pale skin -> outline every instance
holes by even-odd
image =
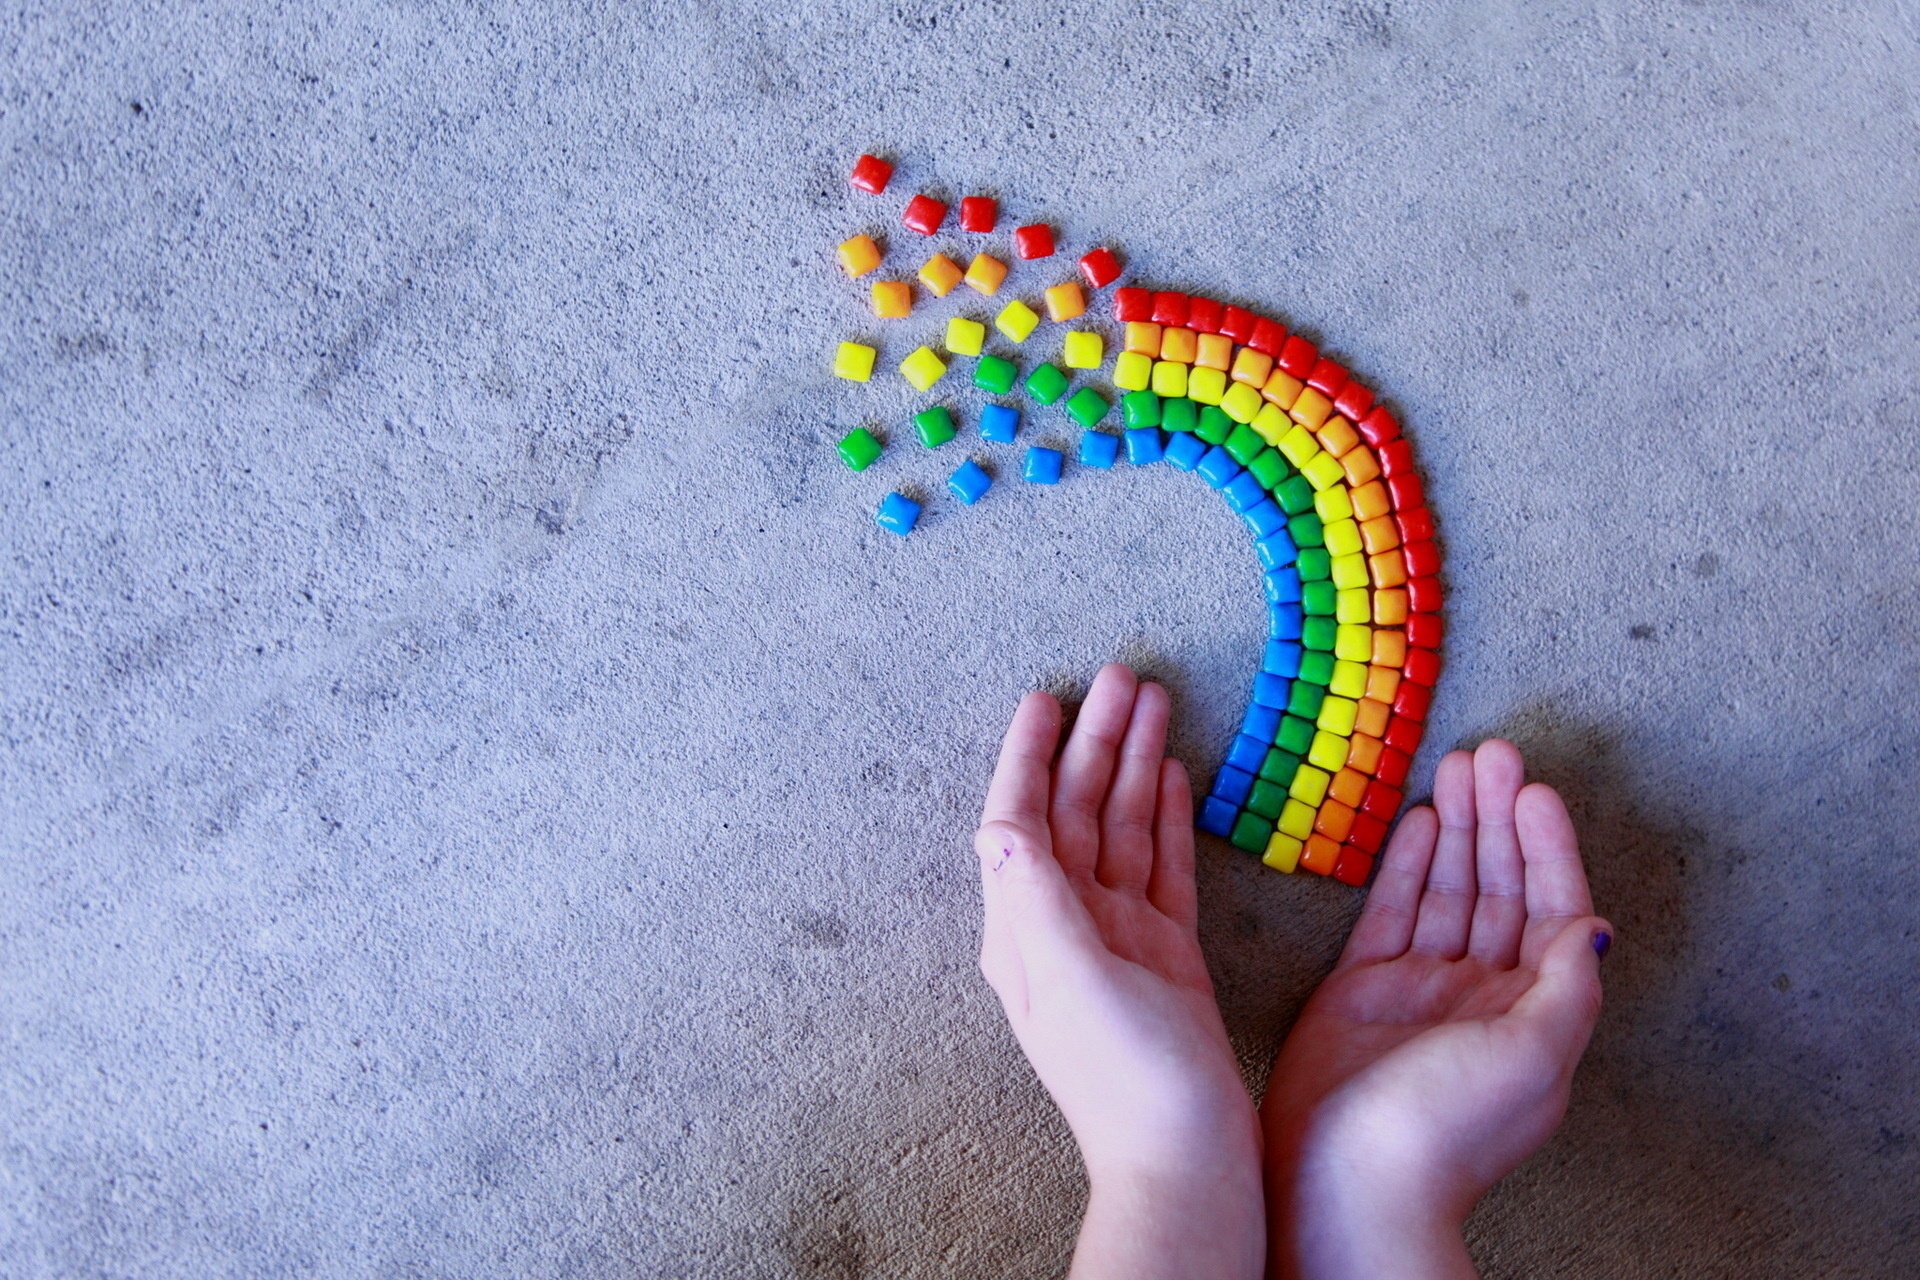
[[[1063,747],[1061,706],[1045,693],[1028,694],[1009,727],[976,838],[986,911],[980,964],[1032,1066],[1066,1117],[1085,1164],[1091,1190],[1070,1273],[1075,1277],[1472,1276],[1461,1227],[1476,1200],[1553,1134],[1600,1007],[1599,962],[1613,931],[1594,913],[1571,822],[1557,794],[1540,783],[1525,785],[1519,752],[1498,739],[1445,757],[1436,770],[1434,804],[1409,809],[1386,846],[1360,918],[1336,967],[1306,1004],[1275,1061],[1263,1106],[1256,1111],[1238,1072],[1197,939],[1191,790],[1183,767],[1164,756],[1170,701],[1165,690],[1115,663],[1098,675]]]

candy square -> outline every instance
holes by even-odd
[[[1211,444],[1223,444],[1230,437],[1235,424],[1216,406],[1210,405],[1203,407],[1196,405],[1197,423],[1194,429],[1199,436]],[[1189,382],[1189,403],[1194,403],[1191,397],[1191,376]]]
[[[848,380],[863,382],[870,380],[877,352],[874,347],[852,342],[842,342],[838,346],[832,370],[836,376]]]
[[[1178,326],[1162,326],[1159,359],[1193,365],[1197,352],[1197,335],[1192,330]]]
[[[1104,339],[1098,332],[1081,330],[1069,332],[1062,341],[1062,361],[1069,369],[1098,369],[1104,361]]]
[[[1199,829],[1224,839],[1230,834],[1238,812],[1236,806],[1216,797],[1208,797],[1202,805],[1196,825]]]
[[[843,271],[851,278],[858,278],[877,268],[881,261],[881,252],[875,241],[868,235],[860,234],[843,241],[837,248],[836,255]]]
[[[903,212],[902,219],[904,225],[922,235],[931,236],[936,232],[946,216],[947,207],[945,203],[924,194],[918,194],[911,199]]]
[[[921,513],[920,504],[896,492],[891,492],[882,499],[876,514],[876,522],[883,528],[905,537],[913,530]]]
[[[984,296],[992,296],[997,293],[1009,271],[1005,264],[985,253],[978,253],[971,261],[963,278],[966,284]]]
[[[1281,872],[1291,874],[1296,871],[1300,855],[1304,847],[1303,842],[1277,829],[1270,838],[1261,860],[1268,867]]]
[[[1087,431],[1082,435],[1079,451],[1079,461],[1084,465],[1101,469],[1111,469],[1118,459],[1121,443],[1120,437],[1099,431]]]
[[[963,231],[977,233],[991,233],[997,224],[998,206],[994,198],[983,196],[967,196],[960,201],[959,223]]]
[[[1052,363],[1041,363],[1031,372],[1025,382],[1025,391],[1040,405],[1053,405],[1064,395],[1070,382],[1069,376]]]
[[[1133,465],[1146,465],[1163,460],[1165,447],[1164,438],[1159,430],[1154,428],[1136,428],[1125,431],[1125,443],[1128,460]]]
[[[947,368],[946,363],[930,347],[922,346],[917,348],[897,366],[900,372],[917,391],[926,392],[943,376]]]
[[[1322,393],[1309,387],[1301,391],[1289,411],[1295,421],[1310,429],[1318,429],[1327,419],[1332,411],[1331,401]]]
[[[917,435],[921,443],[929,449],[937,448],[954,439],[957,433],[957,426],[950,410],[944,406],[932,406],[914,415],[913,419]]]
[[[1305,377],[1308,385],[1323,392],[1331,399],[1335,399],[1349,377],[1345,367],[1328,357],[1320,356]]]
[[[1287,337],[1286,328],[1273,319],[1263,317],[1257,319],[1250,334],[1246,340],[1246,344],[1263,353],[1277,358]]]
[[[1317,348],[1310,342],[1297,334],[1287,338],[1277,354],[1277,363],[1285,372],[1304,380],[1311,370],[1318,356]]]
[[[1122,397],[1123,417],[1127,428],[1158,427],[1162,421],[1161,399],[1149,390],[1131,391]]]
[[[1005,306],[995,318],[995,327],[1010,340],[1016,343],[1022,342],[1030,335],[1040,322],[1038,314],[1025,302],[1016,299]]]
[[[1162,338],[1162,327],[1149,321],[1130,321],[1125,324],[1123,332],[1123,346],[1125,351],[1144,355],[1150,358],[1158,358],[1161,352]]]
[[[1091,428],[1102,420],[1110,407],[1108,401],[1098,392],[1090,387],[1083,387],[1068,400],[1066,408],[1070,416],[1083,427]]]
[[[1304,383],[1281,370],[1276,369],[1262,388],[1263,399],[1284,410],[1290,410],[1304,389]]]
[[[1193,367],[1188,376],[1187,397],[1202,405],[1218,405],[1224,397],[1228,383],[1226,375],[1222,370],[1205,367]]]
[[[1185,326],[1190,313],[1191,301],[1189,295],[1175,291],[1157,291],[1152,296],[1152,319],[1164,326]]]
[[[1315,432],[1323,450],[1337,457],[1342,457],[1358,443],[1359,437],[1347,420],[1336,415],[1331,417]]]
[[[1230,368],[1232,361],[1233,343],[1220,334],[1197,331],[1195,364],[1224,371]]]
[[[958,501],[966,505],[973,505],[988,489],[992,483],[990,475],[973,460],[969,458],[953,472],[948,481],[948,487]]]
[[[1149,356],[1134,352],[1124,352],[1116,358],[1112,377],[1116,388],[1126,391],[1147,389],[1151,386],[1153,362]]]
[[[1023,468],[1024,479],[1032,483],[1050,485],[1058,483],[1062,474],[1064,456],[1057,450],[1040,446],[1032,446],[1027,450]]]
[[[1187,327],[1202,333],[1217,333],[1223,316],[1223,305],[1216,300],[1194,295],[1190,300]]]
[[[1235,847],[1258,855],[1263,854],[1274,830],[1273,822],[1251,812],[1243,812],[1234,826],[1230,841]]]
[[[870,154],[862,154],[858,158],[851,172],[849,180],[852,186],[870,194],[878,195],[884,192],[892,175],[893,167],[890,163]]]
[[[935,297],[946,297],[965,278],[963,269],[944,254],[936,253],[923,264],[917,276]]]
[[[858,472],[864,470],[882,455],[883,445],[865,427],[856,427],[839,440],[837,447],[840,458],[849,469]]]
[[[1116,322],[1152,321],[1153,296],[1150,291],[1135,287],[1117,289],[1113,297],[1113,317]]]
[[[1249,384],[1257,393],[1271,376],[1273,363],[1272,358],[1250,347],[1240,347],[1230,367],[1230,375],[1234,381]]]
[[[956,315],[948,320],[945,333],[945,344],[952,355],[979,356],[983,349],[987,328],[981,322]]]
[[[1175,399],[1163,403],[1162,416],[1162,427],[1168,431],[1195,432],[1198,416],[1198,407],[1191,402],[1183,399]]]
[[[1169,399],[1186,397],[1188,377],[1188,366],[1173,361],[1156,361],[1152,367],[1151,388],[1156,394]]]
[[[1018,376],[1017,366],[1011,361],[995,355],[984,355],[979,358],[974,371],[974,386],[997,395],[1006,395],[1012,391]]]
[[[911,287],[904,281],[876,281],[871,287],[871,305],[876,318],[904,318],[911,312]]]
[[[1336,411],[1353,422],[1360,422],[1370,411],[1374,402],[1374,393],[1350,375],[1334,397]]]
[[[988,404],[982,408],[980,416],[980,432],[983,439],[995,443],[1012,443],[1016,438],[1020,415],[1019,410],[1010,406],[999,404]]]
[[[1016,252],[1020,258],[1029,260],[1050,257],[1055,253],[1055,237],[1052,227],[1046,224],[1026,224],[1015,229],[1014,238]]]
[[[1243,382],[1234,382],[1225,389],[1220,401],[1220,408],[1237,423],[1251,423],[1266,405],[1257,389]]]
[[[1085,291],[1077,281],[1067,281],[1045,289],[1044,296],[1048,317],[1055,322],[1062,322],[1082,316],[1087,308]]]
[[[1098,247],[1083,255],[1079,261],[1079,268],[1091,288],[1099,289],[1116,279],[1121,269],[1116,255],[1107,247]]]
[[[1163,454],[1165,461],[1179,470],[1192,472],[1207,451],[1208,446],[1192,434],[1177,432],[1168,437],[1164,446]]]

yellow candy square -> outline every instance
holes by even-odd
[[[1262,389],[1263,398],[1285,410],[1292,407],[1304,386],[1304,383],[1281,370],[1276,369]]]
[[[985,253],[979,253],[972,260],[963,278],[966,284],[985,296],[994,296],[1009,273],[1005,264]]]
[[[1336,661],[1329,679],[1328,689],[1330,693],[1356,700],[1365,695],[1368,689],[1369,667],[1355,661]]]
[[[1230,368],[1232,361],[1233,345],[1232,340],[1224,335],[1213,333],[1202,333],[1197,336],[1195,364],[1224,371]]]
[[[874,314],[880,318],[904,318],[911,312],[911,288],[905,281],[876,281],[871,287],[871,303]]]
[[[1173,361],[1191,365],[1197,352],[1197,336],[1192,330],[1180,327],[1169,326],[1162,330],[1159,358],[1166,361]]]
[[[1277,829],[1270,838],[1262,858],[1263,863],[1273,869],[1290,874],[1295,872],[1304,842]]]
[[[1324,523],[1324,542],[1331,557],[1354,554],[1362,550],[1362,538],[1357,524],[1349,517]],[[1323,492],[1332,493],[1338,490],[1328,490]]]
[[[1038,314],[1023,301],[1015,300],[1006,305],[995,318],[995,327],[1013,342],[1020,343],[1030,336],[1041,320]]]
[[[1183,397],[1187,394],[1188,378],[1188,369],[1186,365],[1170,361],[1159,361],[1153,365],[1151,386],[1155,393],[1165,398]]]
[[[1323,700],[1320,712],[1316,720],[1316,726],[1320,729],[1343,736],[1351,735],[1356,727],[1359,703],[1349,697],[1329,696]]]
[[[862,234],[851,237],[838,246],[837,255],[840,265],[849,277],[857,278],[877,268],[881,260],[880,251],[875,241],[869,236]]]
[[[1263,408],[1268,408],[1256,388],[1241,382],[1233,382],[1226,388],[1219,405],[1235,422],[1245,424],[1253,422]]]
[[[1098,369],[1104,361],[1104,340],[1100,334],[1092,331],[1071,331],[1064,337],[1062,352],[1063,363],[1070,369]]]
[[[1307,387],[1299,393],[1289,411],[1296,421],[1309,428],[1319,428],[1332,412],[1332,403],[1323,393],[1312,387]]]
[[[1308,764],[1302,764],[1297,771],[1289,789],[1290,796],[1303,804],[1317,807],[1325,797],[1330,781],[1330,773]]]
[[[1331,556],[1331,578],[1336,590],[1363,587],[1370,582],[1367,557],[1358,553]]]
[[[945,345],[952,354],[973,357],[979,356],[983,350],[986,333],[985,325],[981,322],[963,317],[956,316],[948,319],[945,336]]]
[[[1344,481],[1345,473],[1338,460],[1322,452],[1314,455],[1298,468],[1316,490],[1324,490]]]
[[[944,297],[960,284],[965,275],[961,267],[944,254],[937,253],[920,268],[918,277],[935,297]]]
[[[1086,312],[1086,295],[1081,285],[1073,280],[1045,289],[1044,296],[1048,315],[1051,320],[1060,323],[1080,316]]]
[[[1315,510],[1323,522],[1330,522],[1351,519],[1354,514],[1349,491],[1343,484],[1316,492],[1314,499]]]
[[[1150,386],[1154,375],[1153,362],[1149,356],[1135,352],[1124,352],[1116,358],[1113,374],[1114,385],[1124,391],[1145,390]]]
[[[918,391],[925,392],[941,379],[947,368],[946,364],[930,347],[922,346],[917,348],[897,366],[901,373]]]
[[[1373,649],[1371,628],[1363,624],[1336,625],[1335,647],[1334,652],[1337,660],[1361,663],[1370,662]]]
[[[1251,347],[1241,347],[1231,364],[1231,376],[1234,381],[1249,384],[1257,391],[1264,386],[1271,375],[1274,361],[1272,357]]]
[[[1336,592],[1336,607],[1335,618],[1337,624],[1369,623],[1371,619],[1371,594],[1367,589],[1356,588]]]
[[[1302,843],[1312,833],[1315,816],[1315,805],[1291,798],[1285,804],[1276,825],[1277,831]]]
[[[1322,730],[1315,733],[1307,754],[1308,761],[1313,765],[1332,774],[1344,766],[1348,758],[1349,744],[1348,739]]]
[[[874,347],[852,342],[841,342],[838,346],[833,367],[834,375],[844,379],[863,382],[870,380],[877,352]]]
[[[1161,326],[1151,322],[1130,321],[1125,324],[1123,344],[1125,351],[1138,353],[1156,359],[1160,354],[1162,331]]]
[[[1271,446],[1277,446],[1287,433],[1296,426],[1280,407],[1268,403],[1264,406],[1251,423],[1252,428]]]
[[[1225,372],[1217,369],[1196,366],[1189,372],[1187,397],[1198,403],[1208,405],[1219,405],[1228,386]]]
[[[1296,469],[1302,468],[1320,452],[1318,444],[1310,432],[1295,424],[1285,433],[1276,446]]]

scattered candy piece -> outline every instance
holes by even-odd
[[[1010,340],[1016,343],[1025,342],[1040,322],[1038,314],[1024,302],[1017,299],[1008,303],[995,318],[995,327]]]
[[[858,158],[850,174],[851,185],[870,194],[878,195],[884,192],[891,178],[893,167],[890,163],[870,154],[862,154]]]
[[[948,320],[945,333],[945,345],[953,355],[978,356],[983,349],[987,328],[981,322],[956,315]]]
[[[837,255],[840,266],[850,278],[858,278],[877,268],[881,261],[881,252],[876,242],[867,234],[860,234],[849,238],[838,246]]]
[[[911,288],[905,281],[876,281],[871,288],[871,301],[873,313],[880,318],[904,318],[911,312]]]
[[[1080,317],[1087,309],[1085,292],[1079,282],[1069,281],[1047,288],[1044,295],[1049,318],[1057,323]]]
[[[983,196],[969,196],[961,200],[959,217],[960,225],[964,231],[976,233],[991,233],[997,224],[998,206],[994,198]]]
[[[900,372],[915,389],[922,392],[929,390],[946,372],[947,364],[934,352],[924,345],[917,348],[902,361],[898,367]]]
[[[918,194],[911,199],[903,212],[902,219],[904,225],[922,235],[930,236],[936,233],[947,213],[947,204],[924,194]]]
[[[1031,446],[1026,452],[1023,470],[1024,479],[1032,483],[1049,485],[1059,483],[1063,470],[1063,456],[1058,450],[1041,446]]]
[[[962,281],[964,273],[958,264],[944,254],[936,253],[923,264],[918,274],[919,278],[935,297],[945,297]]]
[[[1115,464],[1119,455],[1121,441],[1119,437],[1101,431],[1089,430],[1082,435],[1079,452],[1079,461],[1084,465],[1100,469],[1111,469]]]
[[[1030,373],[1025,383],[1026,392],[1040,405],[1053,405],[1063,396],[1070,382],[1069,376],[1052,363],[1041,363]]]
[[[832,370],[837,377],[854,381],[865,382],[870,379],[877,353],[874,347],[843,340],[838,346]]]
[[[975,366],[974,385],[978,388],[1000,396],[1011,392],[1018,375],[1017,366],[1011,361],[995,355],[982,355]]]
[[[1053,256],[1056,248],[1054,232],[1051,226],[1037,223],[1020,226],[1014,232],[1016,251],[1020,258],[1030,260]]]
[[[913,421],[919,441],[929,449],[937,448],[954,439],[957,434],[957,426],[950,410],[943,406],[932,406],[915,414]]]
[[[1104,361],[1104,340],[1098,332],[1077,330],[1068,333],[1063,340],[1062,362],[1070,369],[1098,369]]]
[[[972,505],[983,496],[992,483],[990,475],[972,459],[968,459],[953,472],[948,481],[949,489],[959,501],[966,505]]]
[[[913,530],[921,513],[920,504],[896,492],[891,492],[882,499],[875,520],[883,528],[904,537]]]
[[[979,253],[973,258],[964,276],[965,283],[984,296],[995,295],[1009,272],[1005,264],[985,253]]]
[[[1020,415],[1019,410],[1002,404],[987,404],[981,411],[980,432],[983,439],[993,443],[1011,443],[1016,439]]]
[[[840,458],[849,469],[858,472],[864,470],[880,457],[883,450],[881,442],[864,427],[856,427],[839,440],[837,447]]]
[[[1097,290],[1117,279],[1121,268],[1117,257],[1109,248],[1099,247],[1090,251],[1079,259],[1079,267],[1089,286]]]

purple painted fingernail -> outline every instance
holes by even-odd
[[[998,860],[993,865],[992,870],[996,872],[1000,871],[1012,856],[1012,851],[1010,846],[1003,846]]]
[[[1603,959],[1607,955],[1612,943],[1612,937],[1609,931],[1602,930],[1595,933],[1592,939],[1592,945],[1597,955]]]

